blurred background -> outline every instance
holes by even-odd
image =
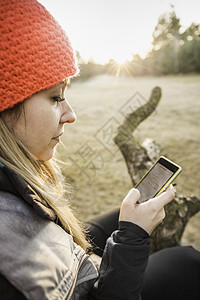
[[[117,128],[123,121],[123,109],[127,106],[136,109],[147,101],[154,86],[160,86],[162,90],[162,96],[161,101],[155,112],[139,126],[134,134],[141,143],[147,138],[152,138],[161,148],[161,153],[182,166],[183,170],[177,181],[177,192],[186,196],[195,195],[200,198],[200,57],[200,0],[176,0],[172,1],[164,0],[122,0],[83,0],[76,0],[72,1],[64,0],[39,0],[50,11],[67,33],[76,51],[81,74],[72,80],[67,93],[68,100],[76,112],[77,119],[75,123],[66,126],[62,142],[57,148],[59,156],[65,163],[63,169],[67,182],[71,183],[70,197],[72,205],[76,208],[76,213],[79,218],[84,221],[95,215],[119,206],[125,196],[132,185],[123,157],[113,141]],[[200,249],[200,213],[190,220],[182,240],[182,244],[191,244]]]

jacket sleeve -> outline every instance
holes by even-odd
[[[133,223],[121,221],[119,224],[119,230],[115,231],[107,241],[100,268],[100,273],[98,281],[95,284],[91,294],[93,299],[104,300],[137,300],[141,299],[140,292],[141,292],[144,276],[145,269],[147,264],[150,250],[150,242],[148,233],[140,227]]]

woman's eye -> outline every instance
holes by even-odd
[[[65,98],[62,98],[58,96],[55,96],[51,98],[56,102],[61,102],[65,100]]]

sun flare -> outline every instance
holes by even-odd
[[[117,78],[120,75],[124,74],[125,75],[131,75],[130,72],[130,61],[128,60],[121,60],[117,61],[113,59],[110,63],[110,70]]]
[[[132,60],[132,56],[131,55],[127,56],[127,55],[122,54],[120,55],[119,55],[115,57],[113,57],[114,60],[120,67],[126,64],[127,62]]]

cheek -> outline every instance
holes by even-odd
[[[15,133],[17,136],[22,142],[29,150],[29,151],[37,157],[41,153],[45,151],[46,149],[51,143],[52,138],[54,137],[58,130],[59,119],[58,118],[54,113],[50,111],[48,114],[44,114],[41,110],[40,113],[36,114],[27,114],[26,117],[26,125],[23,119],[19,120],[19,121],[15,129]]]
[[[52,131],[56,130],[56,128],[55,128],[59,122],[59,116],[55,108],[48,105],[44,105],[39,109],[35,110],[33,114],[30,109],[30,107],[26,118],[27,120],[26,129],[29,134],[33,134],[38,137],[43,136],[49,137],[47,136],[52,134]]]
[[[41,120],[41,117],[32,121],[27,127],[26,130],[26,136],[29,141],[29,142],[33,143],[33,142],[37,144],[38,147],[39,145],[42,147],[46,144],[50,142],[50,141],[54,136],[57,129],[57,122],[55,122],[55,119],[49,115],[50,118],[42,118]]]

